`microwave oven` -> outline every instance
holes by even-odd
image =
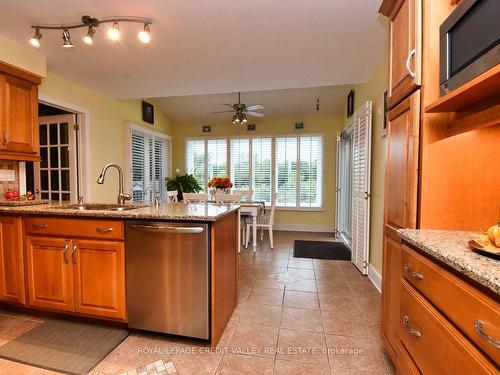
[[[462,0],[442,24],[440,28],[440,94],[444,95],[456,89],[486,71],[500,63],[500,0]]]

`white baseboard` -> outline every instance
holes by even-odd
[[[333,234],[335,230],[334,226],[318,226],[314,225],[292,224],[275,224],[273,228],[275,229],[273,230],[285,231],[308,232],[324,232],[331,233]]]
[[[381,281],[382,283],[381,276],[375,268],[370,264],[368,266],[368,277],[372,282],[379,292],[382,292],[382,288]]]

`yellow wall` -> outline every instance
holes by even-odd
[[[383,94],[387,90],[389,69],[388,56],[388,50],[386,47],[386,52],[383,58],[375,68],[366,83],[354,86],[355,98],[355,109],[359,107],[362,103],[368,100],[372,100],[372,140],[371,181],[371,203],[370,226],[370,257],[369,262],[381,275],[382,271],[382,254],[383,232],[384,198],[385,172],[386,144],[386,138],[381,136],[383,121],[383,113],[384,109]],[[346,125],[350,119],[343,121]]]
[[[39,93],[48,97],[60,100],[84,108],[89,111],[90,139],[88,150],[90,154],[89,172],[90,184],[90,195],[94,201],[107,202],[113,202],[116,198],[118,187],[118,179],[113,176],[107,179],[104,185],[99,185],[95,182],[103,166],[107,163],[117,163],[125,169],[125,130],[126,122],[132,122],[167,134],[171,131],[169,121],[159,108],[155,106],[155,126],[142,122],[141,99],[127,100],[117,100],[85,87],[55,75],[49,72],[47,78],[43,79]]]
[[[19,44],[11,40],[0,35],[0,61],[9,64],[18,68],[45,78],[47,71],[47,60],[45,56],[31,48]]]
[[[338,117],[316,117],[304,119],[305,125],[305,130],[299,133],[303,134],[307,133],[324,134],[325,138],[324,171],[324,210],[319,212],[277,211],[276,216],[276,224],[287,225],[304,225],[334,228],[335,184],[336,133],[341,129],[342,120]],[[251,133],[247,132],[245,127],[233,124],[229,121],[213,124],[213,133],[208,137],[253,136],[266,135],[270,136],[277,135],[287,135],[296,133],[293,127],[294,119],[274,119],[264,118],[258,122],[256,131]],[[173,171],[177,168],[184,172],[185,169],[185,138],[203,137],[200,124],[172,124],[173,164]]]

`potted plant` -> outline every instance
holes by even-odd
[[[229,177],[214,177],[209,181],[208,186],[217,190],[221,190],[225,192],[225,193],[229,193],[230,188],[234,187]]]
[[[165,177],[166,182],[166,186],[168,191],[177,190],[178,192],[178,201],[182,201],[182,192],[191,193],[197,193],[203,190],[203,189],[199,184],[194,175],[186,173],[182,175],[179,174],[179,170],[177,168],[175,176],[171,177]]]

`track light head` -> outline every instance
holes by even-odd
[[[66,29],[68,28],[64,29],[62,37],[63,41],[63,47],[66,48],[70,48],[74,47],[74,46],[71,41],[70,37],[70,33],[68,29]]]
[[[85,44],[89,45],[93,45],[93,39],[95,32],[95,31],[92,26],[89,26],[87,35],[86,35],[82,38]]]
[[[30,43],[33,47],[38,48],[40,47],[40,40],[42,37],[42,35],[39,28],[37,28],[36,27],[34,36],[31,38],[30,39]]]
[[[115,41],[119,40],[120,36],[120,34],[119,25],[117,21],[114,21],[112,27],[108,29],[107,35],[111,40]]]
[[[150,43],[151,39],[151,35],[149,23],[145,23],[144,25],[144,29],[138,33],[138,37],[141,42],[146,44]]]

